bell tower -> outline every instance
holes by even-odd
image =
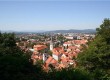
[[[51,35],[50,47],[51,52],[53,49],[53,44],[52,37]]]

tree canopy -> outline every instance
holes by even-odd
[[[79,67],[82,67],[87,70],[91,73],[92,73],[93,76],[95,80],[110,80],[110,21],[109,19],[105,19],[102,24],[101,24],[99,28],[96,29],[97,31],[95,39],[94,38],[93,42],[90,43],[88,49],[84,50],[78,57],[79,65]]]

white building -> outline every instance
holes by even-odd
[[[48,59],[49,55],[47,53],[43,53],[43,62],[44,62]]]

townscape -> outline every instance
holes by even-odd
[[[0,0],[0,80],[110,80],[110,0]]]
[[[92,41],[94,39],[95,35],[96,34],[92,34],[76,33],[64,33],[66,34],[57,33],[53,34],[55,33],[45,34],[46,33],[38,34],[30,34],[32,33],[28,34],[22,35],[24,34],[17,35],[18,40],[19,39],[17,43],[16,41],[17,46],[21,48],[24,52],[29,52],[31,55],[30,59],[33,63],[33,65],[37,65],[35,64],[40,61],[42,64],[43,69],[46,71],[52,70],[50,69],[53,68],[57,70],[64,68],[66,68],[70,67],[70,66],[75,68],[76,67],[78,63],[77,60],[76,60],[79,53],[82,52],[84,47],[86,48],[88,47],[87,43],[89,42],[87,41]]]

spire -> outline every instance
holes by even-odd
[[[51,36],[51,43],[52,41],[52,34]]]
[[[50,46],[50,50],[53,50],[53,46],[52,35],[51,36]]]

